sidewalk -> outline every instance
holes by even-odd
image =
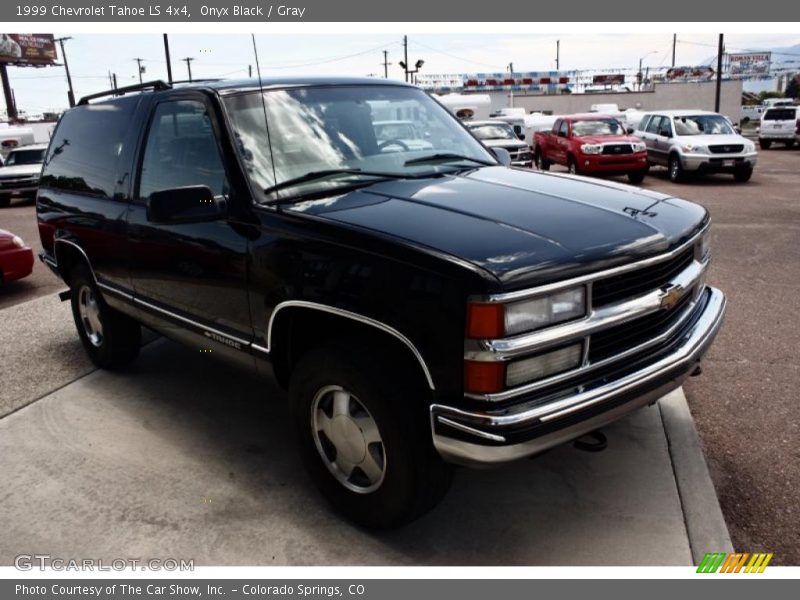
[[[132,370],[123,374],[94,371],[0,420],[0,480],[4,481],[0,519],[0,564],[9,565],[17,553],[33,550],[63,557],[194,557],[196,564],[237,565],[371,564],[376,565],[692,565],[692,554],[731,549],[700,450],[690,444],[693,425],[680,391],[667,401],[671,434],[666,435],[661,407],[649,407],[606,429],[608,449],[599,453],[584,453],[567,444],[539,457],[496,470],[458,472],[453,487],[443,503],[426,517],[399,531],[377,534],[359,530],[334,515],[307,479],[292,444],[284,394],[272,384],[246,375],[163,339],[147,346]],[[679,443],[684,455],[674,462],[669,445]]]

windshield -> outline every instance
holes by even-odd
[[[302,194],[330,192],[370,180],[377,173],[400,177],[414,177],[476,167],[479,162],[497,163],[496,159],[461,127],[450,113],[421,90],[398,86],[373,85],[309,87],[266,91],[262,95],[257,91],[226,97],[224,101],[232,127],[236,146],[248,174],[262,201]],[[314,178],[284,186],[280,185],[313,173],[347,170],[346,177]],[[414,159],[445,154],[454,156],[449,159],[415,162]],[[399,118],[403,121],[389,124],[387,120]],[[424,136],[424,142],[411,142]]]
[[[615,119],[598,119],[594,120],[573,121],[572,127],[574,136],[607,135],[623,135],[625,131],[621,124]]]
[[[510,125],[504,123],[502,124],[487,124],[467,125],[471,132],[480,140],[514,140],[518,139]]]
[[[44,149],[31,149],[27,150],[20,150],[12,151],[8,156],[5,163],[6,166],[19,165],[39,164],[43,162]]]
[[[715,114],[705,115],[701,115],[674,117],[673,121],[675,126],[676,135],[680,136],[703,135],[727,135],[736,134],[729,122],[723,116]]]

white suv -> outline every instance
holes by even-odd
[[[757,159],[755,144],[737,133],[728,119],[717,113],[699,110],[671,110],[646,113],[634,134],[646,143],[649,163],[668,167],[670,179],[675,182],[682,181],[687,172],[708,173],[731,173],[737,182],[746,182],[751,178]]]
[[[773,142],[783,143],[788,147],[794,146],[800,127],[800,107],[792,106],[782,106],[778,107],[769,108],[762,114],[759,131],[759,144],[762,149],[769,149]]]

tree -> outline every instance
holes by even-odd
[[[785,89],[784,94],[787,98],[800,98],[800,75],[799,75],[792,78],[787,84]]]

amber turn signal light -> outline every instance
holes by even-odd
[[[491,362],[466,360],[464,363],[464,384],[466,393],[482,394],[495,393],[503,390],[505,381],[505,363],[493,361]]]
[[[505,308],[503,304],[495,303],[469,303],[467,309],[467,329],[466,334],[468,338],[477,339],[492,339],[504,337],[505,323]]]

